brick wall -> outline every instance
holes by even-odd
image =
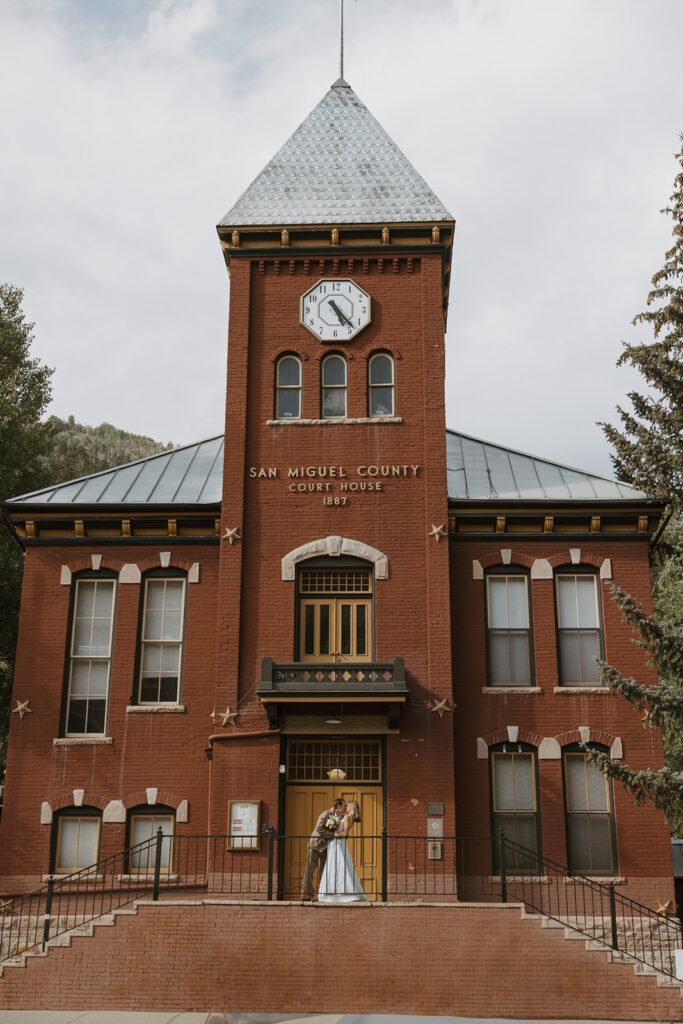
[[[521,919],[519,906],[396,907],[330,907],[215,905],[182,906],[162,903],[140,907],[138,915],[119,917],[114,928],[98,927],[93,937],[73,938],[71,948],[53,948],[46,959],[29,959],[26,969],[7,969],[0,980],[0,1006],[7,1008],[98,1010],[290,1012],[353,1012],[438,1014],[489,1018],[641,1020],[678,1020],[682,1003],[678,989],[658,988],[654,977],[635,977],[632,966],[607,963],[607,952],[586,951],[583,941],[565,941],[562,930],[544,930],[536,919]]]

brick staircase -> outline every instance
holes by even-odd
[[[680,1019],[682,983],[659,970],[654,951],[649,964],[632,959],[629,942],[642,958],[642,934],[622,928],[619,952],[575,929],[582,926],[611,943],[610,919],[578,918],[565,923],[532,913],[519,904],[456,904],[396,903],[339,907],[216,899],[141,901],[74,927],[47,942],[45,951],[17,951],[0,969],[0,1005],[8,1008],[192,1010],[239,1006],[245,1012],[303,1011],[334,1012],[340,1007],[326,1005],[308,955],[302,958],[307,968],[298,980],[293,950],[320,950],[321,963],[333,962],[335,972],[360,978],[356,1004],[345,1011],[455,1013],[472,1016],[571,1017],[614,1019]],[[241,995],[237,1002],[234,987],[223,995],[219,975],[232,974],[239,964]],[[533,982],[524,982],[524,960],[534,965]],[[443,957],[451,973],[447,984],[437,962]],[[422,976],[440,978],[439,985],[423,987]],[[403,990],[410,977],[421,991]],[[196,974],[205,980],[196,992]],[[341,949],[340,935],[348,946]]]

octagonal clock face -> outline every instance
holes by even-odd
[[[352,340],[371,322],[371,297],[354,282],[348,279],[322,279],[300,298],[300,323],[322,343],[341,344]]]

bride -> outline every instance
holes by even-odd
[[[344,816],[334,835],[328,844],[326,863],[320,879],[318,898],[322,903],[339,903],[367,901],[345,840],[355,822],[361,821],[358,804],[354,801],[349,801],[344,807]]]

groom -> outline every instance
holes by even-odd
[[[308,852],[302,884],[302,900],[309,901],[313,898],[313,879],[317,871],[323,872],[327,856],[327,845],[334,834],[325,829],[325,822],[332,815],[342,818],[345,807],[345,802],[342,798],[338,798],[330,810],[324,810],[319,816],[308,843]]]

